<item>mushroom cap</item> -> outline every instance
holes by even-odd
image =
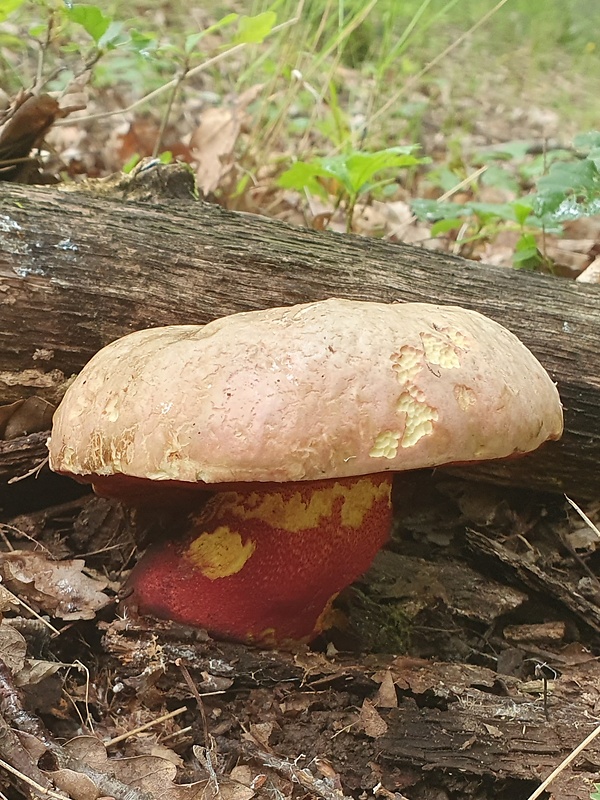
[[[562,410],[557,388],[535,357],[511,332],[479,313],[456,307],[416,303],[390,304],[331,299],[322,302],[231,315],[202,326],[172,326],[139,331],[113,342],[93,357],[69,388],[56,413],[49,447],[51,469],[76,476],[128,475],[151,480],[214,483],[316,480],[504,457],[533,450],[546,440],[561,437]]]

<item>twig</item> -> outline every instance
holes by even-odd
[[[2,584],[4,592],[8,593],[13,598],[16,603],[24,608],[43,624],[52,632],[54,636],[58,636],[61,632],[45,619],[30,606],[15,594],[8,589],[4,584]]]
[[[238,751],[238,755],[244,756],[254,761],[260,762],[263,767],[269,768],[292,783],[299,785],[312,794],[326,800],[352,800],[340,790],[331,787],[327,781],[316,777],[306,768],[300,768],[294,763],[275,755],[263,751],[248,742],[236,742],[232,741],[227,743],[229,749]]]
[[[123,741],[136,734],[146,730],[165,721],[181,714],[188,710],[185,706],[177,709],[169,713],[163,715],[151,721],[111,739],[103,741],[107,748]]]
[[[199,709],[203,726],[204,742],[204,747],[198,746],[193,746],[193,752],[195,756],[206,771],[209,777],[209,781],[216,797],[220,797],[220,791],[218,779],[216,771],[216,744],[214,739],[209,732],[207,719],[203,701],[201,696],[186,666],[182,663],[181,659],[177,659],[175,663],[179,668],[187,685],[195,699]]]
[[[163,139],[165,134],[173,105],[179,89],[182,84],[185,80],[188,70],[187,62],[177,79],[168,98],[166,107],[156,139],[152,153],[152,157],[154,158],[158,157]]]
[[[549,775],[531,795],[526,800],[536,800],[550,784],[576,757],[579,753],[589,745],[600,733],[600,725],[598,725]]]
[[[16,476],[8,480],[8,484],[12,484],[18,482],[27,478],[33,475],[37,475],[41,470],[49,461],[49,457],[48,456],[41,461],[41,462],[24,474],[19,476]]]
[[[600,540],[600,531],[598,528],[578,505],[569,496],[565,494],[565,497],[568,502],[596,535]]]
[[[0,758],[0,767],[4,769],[11,774],[17,777],[30,786],[36,791],[45,796],[59,800],[70,800],[69,796],[55,791],[40,784],[15,768],[5,761]]]

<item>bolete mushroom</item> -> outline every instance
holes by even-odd
[[[150,549],[134,569],[129,582],[138,610],[205,628],[220,636],[265,643],[312,638],[323,629],[331,600],[364,571],[388,536],[391,515],[390,500],[392,473],[454,462],[473,462],[528,452],[562,433],[562,411],[557,389],[537,359],[512,333],[480,314],[459,308],[424,304],[386,304],[333,299],[320,302],[228,316],[204,326],[177,326],[138,331],[108,345],[89,362],[68,390],[55,416],[49,449],[52,470],[92,483],[97,492],[139,505],[152,501],[170,504],[202,494],[203,499],[168,540]],[[215,493],[205,502],[207,489]]]

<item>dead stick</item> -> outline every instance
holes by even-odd
[[[301,768],[292,762],[276,755],[262,751],[249,743],[227,742],[223,749],[235,750],[239,755],[260,763],[264,767],[270,768],[293,784],[298,784],[311,793],[325,800],[352,800],[340,791],[330,786],[326,780],[317,778],[306,768]]]

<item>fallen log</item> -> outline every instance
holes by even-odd
[[[421,301],[457,304],[480,311],[508,326],[532,349],[558,383],[565,408],[566,433],[561,443],[552,443],[525,460],[477,467],[470,472],[485,479],[567,492],[581,498],[596,498],[600,490],[600,416],[598,412],[600,385],[600,288],[543,275],[515,272],[409,246],[295,228],[268,219],[232,212],[194,200],[125,201],[87,192],[70,192],[5,184],[0,190],[0,403],[36,394],[56,403],[67,379],[106,343],[130,331],[151,326],[182,323],[205,323],[224,314],[339,296],[388,302]]]

